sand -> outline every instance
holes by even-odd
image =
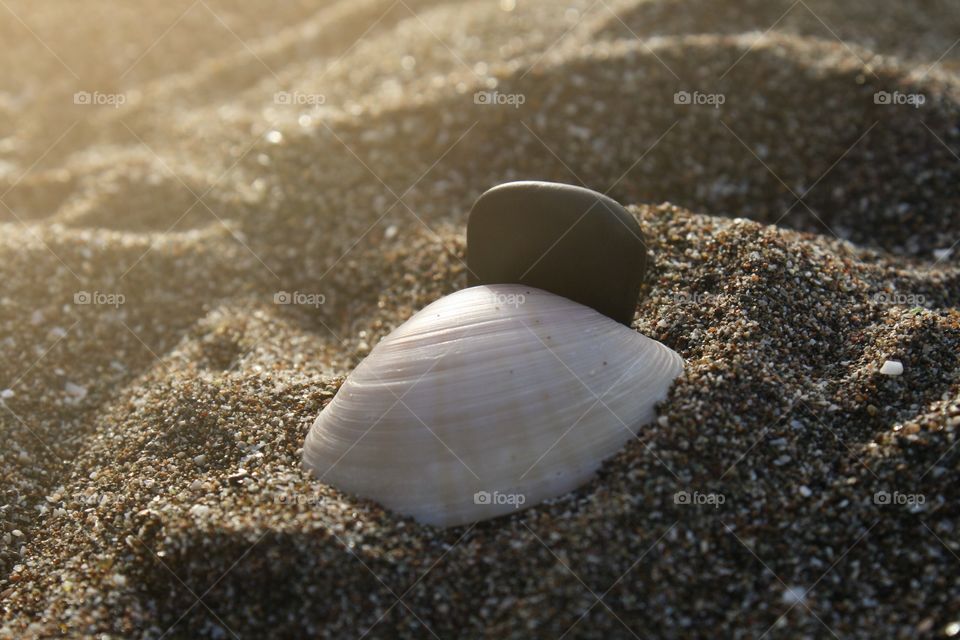
[[[960,14],[951,3],[862,0],[516,2],[354,1],[257,5],[208,0],[156,4],[9,0],[0,6],[4,72],[0,85],[0,532],[0,637],[430,637],[565,638],[658,637],[943,637],[960,632],[957,434],[960,427],[960,209]],[[424,527],[314,481],[300,469],[300,450],[307,428],[373,343],[426,304],[465,285],[464,216],[482,190],[509,179],[546,179],[590,186],[627,204],[648,238],[650,267],[634,326],[681,353],[689,365],[652,424],[575,493],[504,519],[448,530]],[[900,377],[878,373],[888,359],[903,363]],[[283,291],[308,304],[276,304]],[[676,104],[679,91],[699,104]]]

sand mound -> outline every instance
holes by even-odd
[[[230,2],[174,3],[159,9],[119,9],[100,1],[39,6],[11,0],[9,8],[23,19],[0,26],[8,69],[0,90],[0,244],[1,397],[0,636],[331,637],[539,637],[816,636],[891,637],[942,634],[956,619],[957,429],[960,424],[960,276],[952,248],[960,236],[960,143],[955,12],[946,3],[806,2],[549,2],[297,2],[265,13]],[[650,242],[650,271],[634,326],[684,355],[689,367],[652,425],[578,492],[510,518],[445,532],[422,527],[314,481],[300,470],[300,446],[312,420],[375,341],[431,301],[464,286],[464,215],[478,194],[494,183],[521,177],[582,183],[629,203]],[[74,104],[74,92],[125,96],[122,106]],[[304,292],[322,305],[275,304],[279,292]],[[877,372],[885,360],[900,360],[906,372],[895,379]],[[884,104],[876,95],[913,97],[912,103]]]

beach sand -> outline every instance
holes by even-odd
[[[524,1],[352,0],[245,5],[233,0],[134,3],[7,0],[0,9],[0,203],[0,637],[418,638],[943,637],[960,632],[960,526],[957,434],[960,429],[960,83],[960,13],[953,2],[664,0]],[[633,326],[681,353],[688,367],[650,424],[584,488],[510,517],[444,531],[422,526],[314,480],[301,469],[301,447],[310,423],[373,344],[427,303],[465,286],[465,217],[477,195],[498,182],[536,178],[585,185],[626,203],[647,237],[651,265]],[[878,373],[887,359],[903,363],[901,377]],[[276,304],[282,291],[304,304]]]

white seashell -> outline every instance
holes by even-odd
[[[569,492],[592,478],[604,459],[619,451],[641,426],[655,419],[655,404],[663,399],[684,365],[679,354],[588,307],[533,287],[506,284],[470,287],[432,303],[386,337],[352,373],[312,427],[304,445],[304,463],[320,479],[345,492],[375,500],[387,508],[434,526],[451,526],[497,517]]]

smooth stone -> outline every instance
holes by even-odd
[[[902,375],[904,369],[901,362],[892,360],[886,360],[880,368],[880,374],[891,376],[897,376]]]
[[[604,195],[586,188],[551,182],[524,181],[501,184],[485,192],[475,203],[469,217],[467,231],[467,260],[469,285],[516,283],[543,289],[590,307],[626,326],[631,326],[647,264],[647,250],[639,224],[619,203]]]

